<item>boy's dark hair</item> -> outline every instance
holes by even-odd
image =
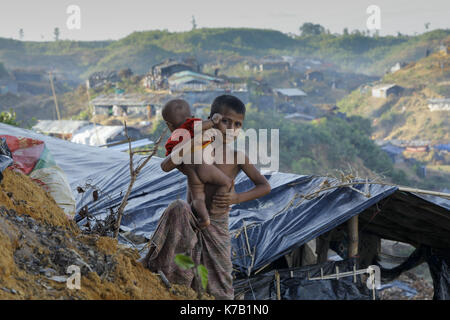
[[[246,108],[243,102],[238,98],[234,96],[230,95],[222,95],[215,98],[211,106],[211,109],[210,116],[214,115],[216,113],[220,113],[223,109],[223,107],[227,107],[230,108],[237,113],[245,115],[246,109]]]

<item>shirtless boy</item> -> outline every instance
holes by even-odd
[[[243,151],[234,151],[234,159],[233,163],[227,163],[225,159],[227,152],[227,143],[231,141],[226,135],[226,130],[231,130],[235,132],[241,129],[243,125],[245,116],[245,105],[236,97],[229,95],[222,95],[215,99],[211,106],[210,119],[216,114],[221,114],[221,119],[212,126],[219,130],[223,138],[223,159],[222,164],[215,164],[215,167],[219,169],[228,179],[233,180],[241,170],[250,178],[255,185],[251,190],[237,194],[234,192],[233,188],[229,191],[222,187],[217,183],[213,183],[205,180],[205,186],[204,190],[207,210],[216,207],[221,208],[223,212],[228,212],[229,205],[249,201],[261,197],[269,193],[271,189],[270,185],[266,179],[250,161],[246,154],[244,163],[238,165],[238,153]],[[160,167],[167,172],[176,167],[170,156],[165,158]],[[187,200],[189,204],[196,196],[192,189],[189,187]],[[238,134],[234,134],[232,138],[235,139]]]
[[[232,180],[216,167],[213,165],[204,163],[198,164],[186,164],[184,163],[177,167],[181,172],[187,176],[188,186],[191,193],[191,204],[199,219],[199,227],[204,228],[210,224],[209,214],[205,204],[205,194],[204,187],[206,182],[217,186],[217,191],[221,193],[227,192],[231,189]],[[208,130],[221,121],[222,117],[220,114],[214,114],[210,119],[203,121],[200,119],[192,117],[189,105],[186,101],[179,99],[174,99],[165,104],[162,111],[162,115],[169,129],[174,132],[165,145],[166,149],[166,156],[170,155],[175,147],[182,142],[182,137],[174,138],[178,136],[177,129],[184,129],[188,131],[191,137],[191,145],[194,134],[194,123],[197,121],[202,121],[202,131]],[[211,213],[218,211],[212,206]],[[203,146],[208,144],[207,140]]]

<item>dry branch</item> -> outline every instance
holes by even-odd
[[[134,168],[133,158],[134,154],[131,147],[131,140],[128,134],[128,129],[125,121],[124,123],[125,129],[125,134],[127,138],[129,146],[129,155],[130,159],[129,162],[130,178],[130,182],[127,191],[123,197],[119,207],[117,211],[117,218],[114,233],[114,238],[117,238],[119,231],[121,222],[125,208],[128,203],[128,199],[131,193],[134,184],[140,172],[150,160],[156,153],[164,135],[166,134],[167,128],[166,128],[156,142],[152,151],[149,155],[145,157],[143,161],[139,161],[137,166],[138,167]]]

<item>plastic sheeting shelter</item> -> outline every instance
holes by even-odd
[[[375,184],[365,185],[361,183],[352,187],[369,194],[369,197],[345,187],[329,189],[310,199],[302,197],[314,193],[327,178],[283,173],[274,173],[266,176],[272,187],[272,192],[263,198],[233,206],[230,215],[230,230],[232,234],[232,256],[234,267],[245,275],[274,261],[291,250],[342,224],[353,216],[360,214],[360,225],[367,231],[388,239],[441,249],[450,249],[450,200],[443,198],[426,196],[400,191],[394,186]],[[30,131],[0,124],[0,134],[6,134],[31,137],[44,140],[52,153],[56,162],[66,172],[74,194],[77,186],[83,186],[88,182],[101,190],[101,198],[93,203],[91,191],[79,194],[76,199],[78,209],[87,205],[91,214],[106,215],[109,208],[118,206],[129,182],[128,155],[120,152],[76,144],[53,138],[40,135]],[[176,170],[165,174],[159,167],[160,159],[154,158],[144,169],[136,182],[122,221],[122,229],[147,238],[151,236],[163,211],[171,201],[185,198],[186,190],[186,178]],[[237,193],[251,188],[252,183],[241,174],[237,178],[235,184]]]

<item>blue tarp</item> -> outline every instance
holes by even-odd
[[[369,186],[370,198],[366,197],[362,194],[348,188],[336,188],[321,193],[313,199],[307,200],[301,197],[317,190],[318,186],[328,178],[323,177],[305,176],[278,172],[266,175],[272,187],[272,192],[263,198],[233,206],[230,215],[230,230],[232,234],[232,256],[234,267],[246,273],[268,264],[297,246],[301,245],[334,228],[395,192],[398,187],[374,184]],[[100,216],[108,214],[108,208],[119,205],[121,198],[128,186],[129,179],[128,154],[96,147],[85,146],[38,134],[31,131],[0,124],[0,134],[6,134],[31,137],[45,141],[55,160],[67,175],[76,199],[78,210],[87,205],[91,214],[96,214]],[[123,217],[121,229],[150,238],[157,225],[159,218],[170,202],[177,199],[185,199],[186,189],[186,178],[176,170],[166,174],[159,167],[161,159],[153,158],[140,174],[135,184]],[[81,194],[76,193],[76,188],[87,183],[94,185],[101,191],[99,200],[94,203],[91,190]],[[237,178],[235,184],[237,193],[252,188],[252,183],[241,173]],[[442,207],[449,207],[449,201],[427,196],[426,200]],[[363,189],[363,185],[355,185],[357,189]]]

